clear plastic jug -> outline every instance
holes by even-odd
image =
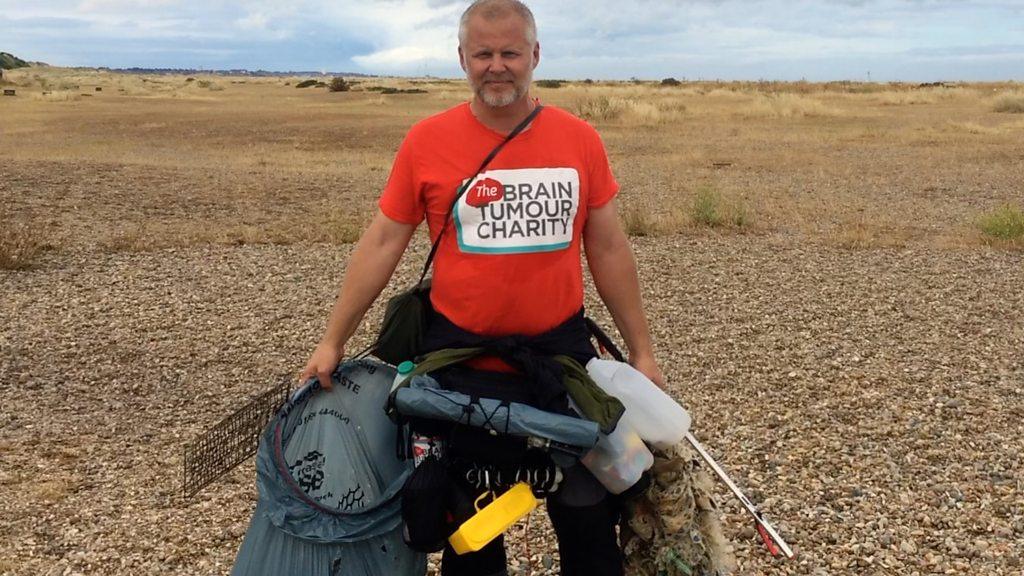
[[[598,386],[621,401],[626,409],[619,426],[625,423],[637,433],[642,440],[659,449],[666,449],[682,441],[691,424],[691,418],[687,411],[640,372],[628,364],[616,361],[593,358],[586,366],[588,373]]]
[[[619,494],[634,485],[640,478],[643,472],[653,465],[653,456],[640,437],[623,418],[611,435],[600,435],[597,445],[580,460],[584,465],[612,494]]]

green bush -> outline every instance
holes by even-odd
[[[535,86],[542,88],[550,88],[554,89],[561,88],[564,83],[562,80],[546,79],[548,80],[539,80],[535,82]]]
[[[690,218],[695,225],[704,226],[713,228],[725,226],[730,226],[736,228],[743,228],[751,225],[751,218],[744,204],[739,201],[726,201],[719,192],[710,186],[705,185],[698,188],[691,207]]]
[[[333,77],[328,86],[330,92],[346,92],[350,90],[350,86],[343,77]]]
[[[724,218],[722,212],[722,200],[720,195],[712,189],[708,187],[701,187],[697,192],[692,205],[691,218],[695,224],[711,227],[716,227],[721,226],[724,222]]]
[[[300,82],[295,85],[296,88],[305,88],[317,85],[318,81],[313,79],[309,79]]]
[[[396,94],[423,94],[428,92],[424,89],[414,88],[406,89],[402,89],[390,87],[385,87],[380,90],[381,94],[389,95]]]
[[[978,219],[977,226],[987,239],[998,241],[1007,241],[1013,243],[1024,243],[1024,210],[1011,204],[1006,204],[983,215]]]
[[[0,52],[0,68],[7,69],[11,69],[29,67],[29,63],[9,53],[4,52]]]
[[[672,77],[662,79],[661,84],[663,86],[680,86],[682,83],[678,80]]]

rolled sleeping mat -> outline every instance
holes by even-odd
[[[418,374],[410,382],[409,386],[396,390],[394,398],[394,407],[398,413],[408,417],[416,417],[460,423],[518,437],[533,437],[588,450],[597,443],[599,436],[599,425],[593,421],[544,411],[522,403],[508,402],[487,398],[474,399],[463,393],[442,389],[434,378]]]

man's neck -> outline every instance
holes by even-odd
[[[504,107],[491,107],[475,98],[471,101],[470,106],[475,117],[483,124],[493,130],[503,134],[508,134],[533,111],[536,106],[535,101],[527,94],[522,98]]]

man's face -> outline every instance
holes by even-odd
[[[491,107],[505,107],[526,96],[532,79],[532,72],[539,62],[539,44],[528,40],[526,23],[516,13],[490,20],[477,16],[472,16],[467,24],[465,44],[459,47],[460,60],[470,85],[479,101]]]

